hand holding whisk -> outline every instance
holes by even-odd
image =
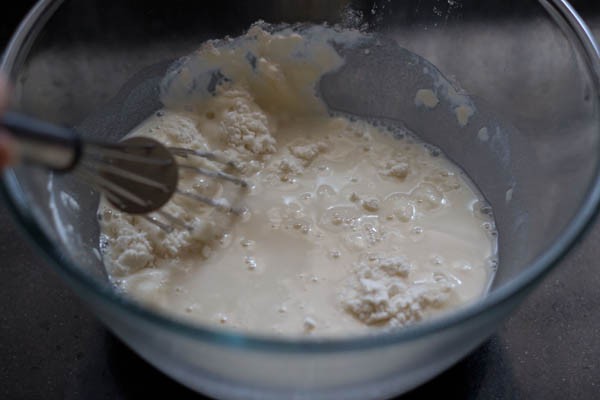
[[[174,195],[184,196],[214,207],[222,212],[241,214],[242,210],[232,206],[225,198],[215,199],[178,188],[179,172],[184,169],[189,170],[204,176],[231,182],[244,188],[248,187],[247,182],[236,176],[218,169],[211,169],[197,166],[184,160],[194,157],[204,158],[220,164],[236,172],[237,167],[234,163],[214,153],[197,151],[178,147],[167,147],[154,139],[143,137],[132,137],[117,143],[106,143],[85,139],[74,130],[54,125],[15,112],[6,112],[0,119],[0,125],[8,130],[11,150],[10,159],[11,164],[22,162],[37,164],[57,172],[72,172],[105,195],[106,199],[119,210],[132,214],[139,214],[162,229],[168,231],[172,230],[171,225],[163,223],[146,214],[156,212],[170,223],[190,229],[183,222],[161,209]]]

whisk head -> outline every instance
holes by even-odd
[[[244,188],[248,187],[248,183],[237,176],[218,170],[200,167],[192,163],[186,163],[182,160],[198,157],[213,161],[235,170],[237,166],[233,162],[213,153],[177,147],[168,147],[153,139],[144,137],[132,137],[117,143],[110,144],[102,143],[85,143],[83,156],[76,172],[86,181],[100,190],[114,207],[127,213],[141,215],[164,230],[169,231],[176,225],[190,229],[185,223],[161,209],[174,195],[179,195],[204,203],[221,211],[238,215],[244,211],[231,205],[225,198],[216,199],[178,188],[180,171],[187,170],[207,177],[231,182]],[[164,222],[149,214],[154,212],[161,216]]]

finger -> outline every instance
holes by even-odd
[[[0,129],[0,171],[5,168],[11,165],[15,162],[15,147],[10,135],[6,132]]]
[[[5,110],[8,105],[9,84],[8,80],[5,75],[1,72],[0,73],[0,114]]]

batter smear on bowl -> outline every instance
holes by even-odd
[[[289,335],[351,335],[410,324],[471,302],[484,295],[493,276],[496,253],[496,236],[492,214],[479,193],[460,169],[440,153],[405,131],[343,116],[332,116],[316,93],[320,76],[339,68],[344,62],[335,49],[365,40],[367,36],[356,31],[339,31],[326,27],[278,28],[257,24],[240,38],[209,42],[171,68],[161,85],[163,108],[131,133],[155,138],[168,145],[215,152],[233,160],[252,187],[247,191],[191,173],[180,176],[180,189],[217,198],[233,199],[248,210],[242,217],[230,216],[177,195],[164,208],[193,229],[175,225],[169,233],[139,217],[120,213],[103,200],[99,209],[103,256],[109,275],[118,288],[147,305],[197,323],[216,324],[247,332]],[[205,167],[213,167],[210,160],[189,160]]]

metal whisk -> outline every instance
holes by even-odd
[[[76,131],[44,122],[15,112],[6,112],[0,120],[0,124],[11,132],[14,139],[14,159],[23,162],[37,164],[58,172],[72,172],[105,195],[106,199],[118,209],[127,213],[141,215],[164,230],[171,231],[173,227],[145,214],[156,212],[172,224],[191,229],[178,219],[160,208],[175,195],[184,196],[208,205],[226,213],[241,214],[243,210],[232,206],[225,198],[215,199],[178,188],[179,174],[180,170],[190,170],[201,175],[231,182],[244,188],[248,187],[248,183],[242,179],[223,170],[203,168],[184,161],[193,157],[199,157],[216,162],[233,171],[239,169],[235,163],[211,152],[204,152],[178,147],[166,147],[154,139],[143,137],[134,137],[115,143],[98,142],[82,138]]]

